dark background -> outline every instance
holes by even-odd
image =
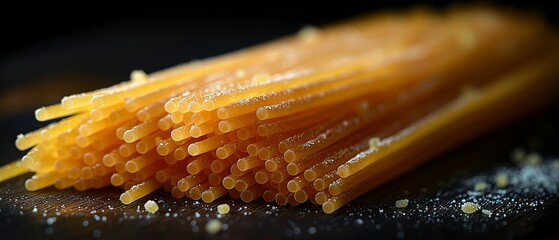
[[[307,1],[298,1],[290,4],[277,1],[265,1],[265,3],[243,3],[239,1],[226,1],[219,3],[212,1],[197,1],[193,4],[186,1],[158,1],[158,3],[145,3],[100,5],[85,1],[75,5],[62,5],[38,3],[17,3],[13,6],[4,6],[1,18],[3,39],[0,54],[3,56],[9,53],[14,53],[32,46],[70,35],[95,30],[102,30],[96,34],[110,36],[115,33],[102,31],[104,27],[124,23],[137,26],[144,26],[149,23],[153,26],[166,28],[169,32],[166,38],[178,34],[179,39],[186,29],[192,35],[204,33],[224,39],[231,36],[241,36],[242,40],[254,39],[253,41],[268,39],[290,33],[297,29],[303,24],[322,24],[369,12],[387,8],[395,9],[421,5],[439,8],[457,4],[484,3],[540,12],[552,21],[557,21],[557,9],[552,1],[444,1],[440,0],[422,1],[403,0],[387,1],[349,1],[332,2],[324,1],[317,2]],[[244,47],[248,43],[233,40],[229,45],[235,48]],[[201,55],[205,56],[217,51],[210,48],[195,48],[201,50]],[[237,28],[250,28],[255,35],[247,35],[242,29],[237,33]],[[144,32],[147,36],[154,32]],[[255,36],[262,36],[255,40]]]

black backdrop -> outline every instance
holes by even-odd
[[[439,0],[421,1],[405,0],[383,1],[348,1],[298,1],[294,3],[284,3],[280,1],[263,1],[259,3],[244,3],[237,1],[226,1],[219,3],[212,1],[161,1],[144,3],[138,2],[126,4],[99,4],[91,2],[83,1],[73,5],[56,5],[41,3],[12,3],[2,7],[3,11],[0,15],[3,36],[0,56],[15,52],[57,37],[93,29],[125,21],[140,21],[161,20],[172,24],[179,25],[186,23],[197,23],[198,27],[193,33],[202,28],[207,24],[211,25],[218,24],[228,29],[238,22],[249,27],[270,26],[275,28],[270,30],[260,29],[271,33],[270,37],[286,33],[302,24],[311,23],[319,24],[355,15],[386,8],[405,8],[410,6],[419,5],[442,7],[458,3],[486,2],[503,6],[534,10],[544,13],[548,19],[556,22],[558,18],[555,4],[551,1],[447,1]],[[218,32],[215,36],[224,37]]]

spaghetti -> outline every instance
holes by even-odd
[[[295,36],[203,61],[178,66],[147,75],[141,71],[132,71],[131,80],[104,89],[64,97],[60,104],[40,108],[35,113],[37,120],[44,121],[62,117],[66,118],[43,128],[17,137],[16,148],[30,151],[21,159],[0,168],[0,181],[31,171],[35,174],[24,183],[30,192],[54,185],[58,190],[73,187],[79,191],[112,185],[125,189],[119,200],[124,204],[129,204],[164,186],[176,198],[186,197],[211,202],[227,194],[246,202],[259,198],[282,205],[296,205],[308,201],[322,206],[324,212],[331,213],[362,194],[412,169],[444,151],[502,124],[549,105],[557,95],[559,70],[558,36],[536,17],[484,7],[454,8],[443,14],[422,9],[404,13],[388,13],[360,18],[321,29],[307,28]]]

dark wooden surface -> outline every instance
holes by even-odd
[[[324,239],[337,238],[395,239],[402,238],[498,238],[530,238],[559,239],[559,231],[553,223],[559,218],[559,172],[550,161],[559,157],[559,107],[546,113],[495,131],[464,145],[405,175],[357,199],[333,214],[324,214],[319,207],[308,204],[281,207],[260,201],[250,203],[224,198],[210,204],[183,199],[173,199],[167,192],[159,191],[126,207],[118,201],[121,190],[111,188],[95,191],[78,192],[71,190],[60,191],[50,188],[35,192],[25,192],[22,184],[29,174],[0,183],[0,239],[96,238],[113,239],[143,238],[180,239],[202,238],[257,239],[310,238]],[[305,10],[259,11],[257,22],[248,9],[239,15],[226,8],[202,12],[192,7],[176,8],[170,13],[149,7],[142,9],[154,14],[137,14],[130,10],[116,11],[96,24],[93,16],[78,16],[76,20],[52,20],[56,12],[45,11],[41,22],[27,27],[27,34],[11,34],[21,49],[13,49],[11,44],[0,58],[0,133],[0,164],[5,164],[22,155],[12,146],[16,135],[41,127],[33,118],[32,109],[56,102],[64,95],[106,86],[126,79],[131,69],[141,68],[149,72],[193,59],[224,53],[293,32],[305,24],[321,24],[377,9],[373,7],[333,7],[327,11]],[[535,167],[520,166],[510,160],[510,151],[519,146],[542,153],[546,161]],[[228,227],[216,235],[208,236],[203,228],[208,220],[217,218],[215,207],[222,202],[233,206],[230,214],[219,219]],[[493,211],[491,218],[479,212],[468,216],[460,211],[462,200],[478,202],[484,209]],[[503,189],[492,186],[496,173],[506,173],[517,182]],[[155,214],[148,214],[141,208],[146,199],[156,199],[161,209]],[[480,194],[471,191],[478,180],[485,180],[492,187]],[[408,209],[397,210],[393,203],[402,197],[411,200]],[[33,39],[35,46],[16,41],[18,36],[26,40]],[[61,33],[41,38],[37,33],[52,33],[53,28]]]
[[[159,191],[126,207],[118,201],[120,189],[109,189],[81,192],[70,190],[60,191],[50,188],[36,192],[26,192],[23,188],[23,182],[27,175],[0,184],[0,232],[9,238],[105,238],[109,239],[134,237],[174,239],[179,238],[280,239],[288,237],[303,238],[379,238],[383,239],[414,238],[521,238],[535,236],[552,239],[557,238],[559,233],[553,223],[559,215],[559,168],[550,160],[557,157],[557,111],[553,111],[499,130],[466,144],[403,176],[359,198],[331,215],[324,214],[319,207],[308,204],[296,206],[279,206],[261,201],[246,203],[226,197],[212,204],[184,199],[173,199],[167,192]],[[519,146],[542,153],[546,160],[535,166],[519,165],[510,160],[510,151]],[[221,203],[229,203],[232,207],[231,213],[218,219],[228,227],[215,235],[208,235],[204,228],[209,219],[217,219],[216,206]],[[493,212],[491,217],[480,212],[469,215],[460,210],[463,201],[472,201]],[[156,214],[148,214],[142,207],[147,199],[155,199],[161,208]],[[508,174],[511,184],[502,189],[495,186],[494,179],[497,173]],[[402,210],[394,208],[394,201],[404,198],[411,200],[408,208]],[[489,189],[481,193],[473,191],[475,183],[481,180],[489,184]]]

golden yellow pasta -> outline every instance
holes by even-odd
[[[296,206],[307,201],[320,205],[325,213],[331,213],[368,191],[414,168],[444,151],[502,124],[543,108],[556,99],[559,87],[559,58],[558,35],[537,17],[483,6],[454,8],[442,13],[422,9],[401,13],[389,13],[363,17],[323,28],[305,28],[294,36],[207,60],[181,65],[150,74],[135,69],[128,81],[103,89],[64,97],[59,104],[40,108],[34,113],[38,121],[67,117],[36,131],[16,136],[16,148],[30,151],[21,159],[0,168],[0,181],[28,172],[35,174],[24,183],[27,190],[33,191],[52,186],[61,189],[73,187],[79,191],[113,185],[126,191],[120,197],[122,204],[129,204],[163,187],[175,198],[186,197],[208,203],[226,195],[249,202],[259,198],[282,205]]]

